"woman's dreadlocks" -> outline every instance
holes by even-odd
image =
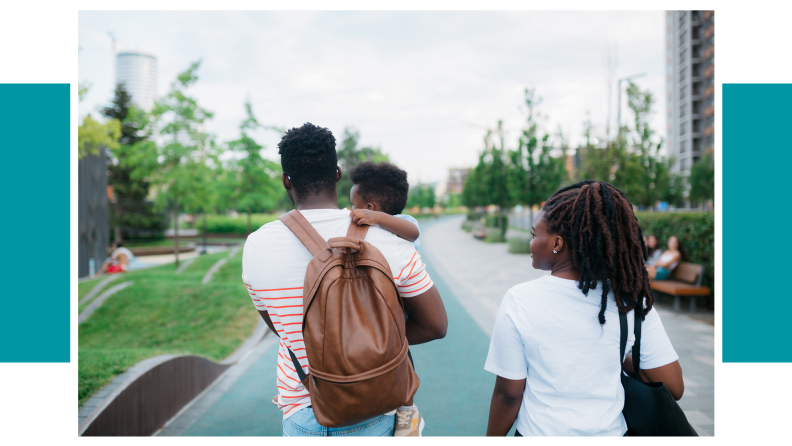
[[[608,293],[612,286],[618,307],[624,314],[634,308],[642,315],[651,310],[654,301],[650,288],[648,274],[644,265],[647,253],[641,228],[634,214],[632,205],[623,192],[608,183],[600,181],[583,181],[559,190],[549,198],[544,207],[544,216],[549,232],[560,235],[570,242],[573,263],[580,269],[579,287],[587,296],[589,289],[596,289],[598,283],[603,284],[600,311],[598,316],[600,324],[604,324]],[[646,307],[645,311],[637,302],[645,301]]]

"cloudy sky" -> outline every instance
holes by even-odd
[[[598,134],[604,134],[608,113],[607,53],[612,54],[615,78],[646,72],[636,83],[653,91],[657,99],[652,127],[660,134],[665,127],[664,52],[664,12],[165,12],[79,12],[79,79],[93,85],[80,107],[80,114],[93,113],[111,100],[115,77],[115,61],[109,31],[117,38],[116,49],[135,49],[152,53],[159,59],[159,94],[165,94],[178,73],[188,67],[191,61],[202,59],[198,82],[190,91],[203,107],[216,114],[206,127],[220,142],[237,138],[245,100],[249,97],[259,122],[291,128],[309,122],[329,128],[340,142],[345,127],[353,126],[360,132],[362,145],[378,146],[409,173],[410,183],[445,181],[448,168],[474,166],[487,128],[493,128],[501,118],[506,129],[506,146],[514,147],[525,118],[522,89],[533,86],[542,100],[538,110],[548,118],[541,125],[555,133],[559,127],[573,146],[582,140],[583,123],[589,116]],[[276,160],[278,134],[261,130],[254,136],[267,147],[261,154]],[[612,127],[616,119],[616,89],[612,90]],[[631,120],[624,101],[622,121]]]

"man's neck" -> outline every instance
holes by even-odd
[[[338,210],[338,204],[337,195],[333,193],[333,196],[321,195],[315,195],[306,197],[295,202],[295,208],[300,211],[306,210],[325,209],[333,209]]]

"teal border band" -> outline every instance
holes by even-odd
[[[724,84],[722,89],[723,195],[722,245],[723,277],[723,362],[792,362],[792,337],[787,320],[792,313],[792,292],[785,280],[790,279],[791,227],[792,208],[786,196],[792,165],[792,137],[789,131],[792,120],[792,84]]]
[[[3,279],[2,318],[0,325],[0,362],[70,362],[70,354],[70,84],[0,84],[0,142],[4,167],[0,176],[3,199],[0,233],[3,248],[0,254],[0,274]]]

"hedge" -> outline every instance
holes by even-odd
[[[247,214],[241,214],[235,218],[231,216],[221,215],[208,215],[206,223],[207,233],[223,233],[245,235],[247,234]],[[251,232],[254,232],[265,224],[276,220],[279,214],[251,214]],[[202,217],[196,221],[196,228],[201,229],[203,224]]]
[[[704,265],[704,277],[701,284],[707,286],[713,291],[707,304],[712,307],[714,293],[714,242],[715,238],[714,229],[714,212],[687,212],[683,213],[663,212],[636,212],[635,214],[642,228],[644,236],[655,235],[658,239],[660,248],[665,250],[668,238],[674,235],[678,238],[688,256],[685,261]]]
[[[521,254],[530,254],[530,244],[531,238],[516,237],[512,237],[508,239],[509,246],[508,249],[508,253]]]

